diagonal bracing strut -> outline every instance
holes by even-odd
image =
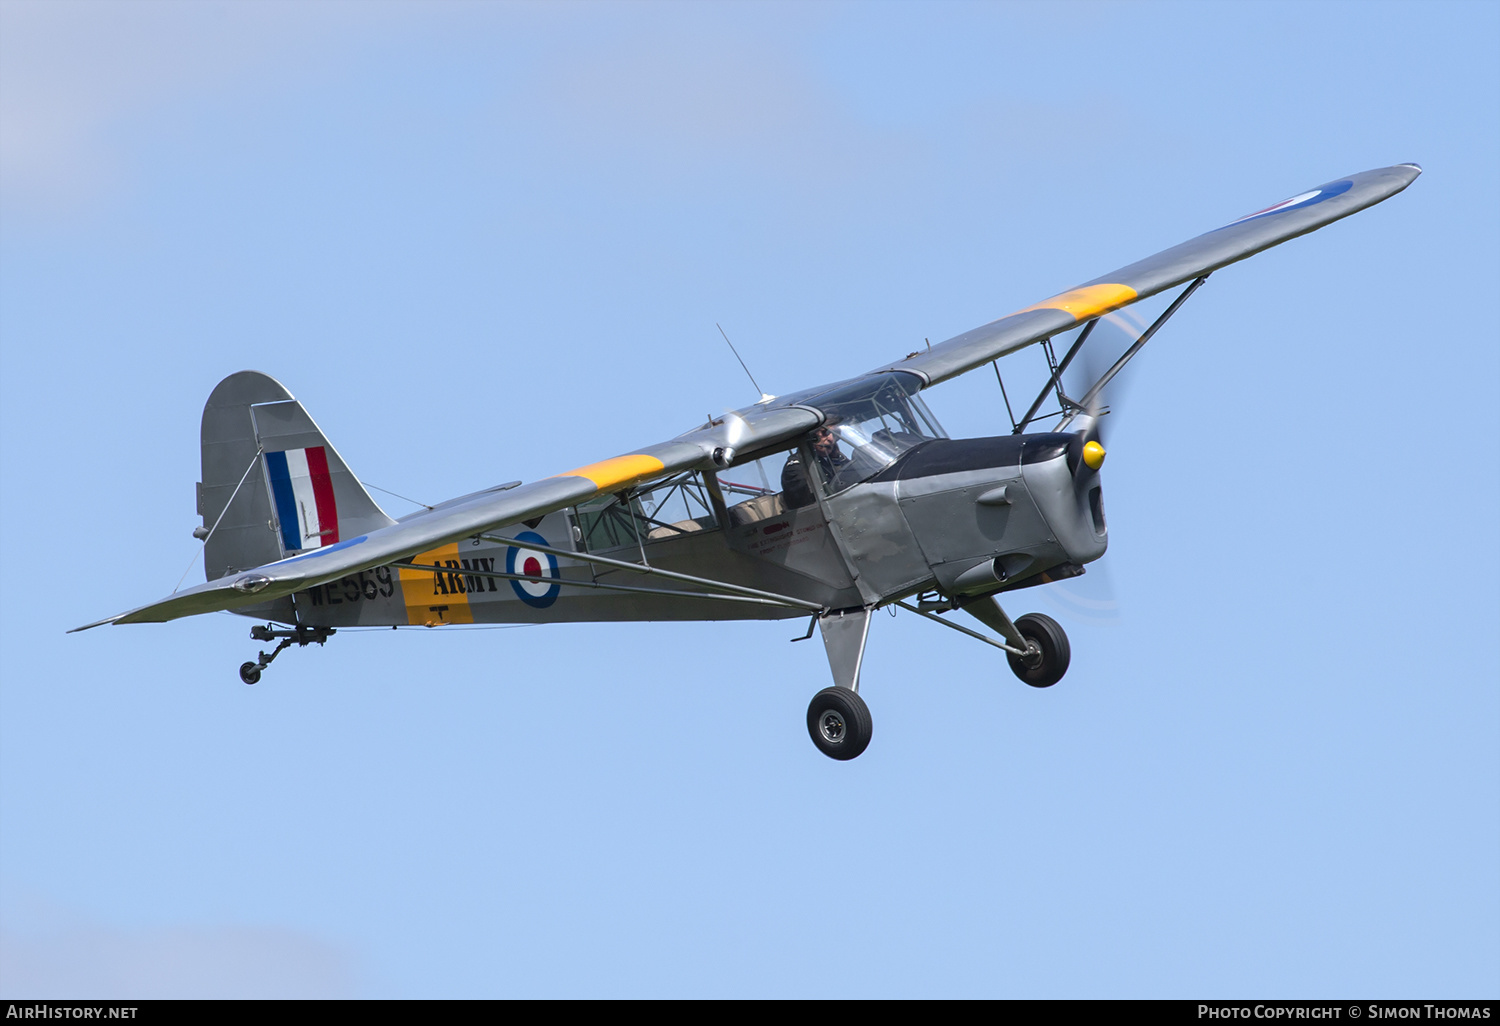
[[[1090,388],[1078,404],[1081,409],[1088,410],[1103,388],[1112,380],[1155,333],[1207,279],[1209,275],[1203,275],[1193,281],[1178,295],[1167,309],[1147,328],[1121,357]]]
[[[552,585],[685,598],[707,599],[788,607],[790,602],[730,594],[694,592],[674,589],[637,587],[555,577],[490,571],[466,567],[454,568],[446,566],[430,565],[402,561],[388,564],[402,570],[449,574],[462,577],[531,582]]]
[[[1103,389],[1183,304],[1210,277],[1206,274],[1194,280],[1177,296],[1163,313],[1145,330],[1116,362],[1088,390],[1080,400],[1072,401],[1073,408],[1056,429],[1062,431],[1077,412],[1088,409]],[[1068,351],[1015,430],[1017,434],[1023,432],[1045,400],[1048,393],[1060,385],[1061,376],[1098,322],[1098,318],[1090,321]]]
[[[1048,395],[1056,387],[1060,388],[1061,375],[1068,367],[1097,324],[1098,318],[1090,320],[1056,367],[1048,381],[1014,429],[1013,433],[1018,434],[1022,433],[1033,419]]]
[[[477,536],[484,540],[548,554],[563,558],[694,584],[714,592],[753,598],[781,605],[822,613],[824,607],[818,603],[807,600],[649,566],[585,553],[567,551],[532,542],[486,534]],[[550,578],[546,581],[558,581],[560,578]],[[688,594],[680,591],[673,594]]]
[[[1009,644],[997,640],[944,619],[932,613],[923,610],[899,600],[892,604],[928,619],[1017,656],[1026,656],[1028,653]]]

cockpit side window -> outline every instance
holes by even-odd
[[[909,373],[895,372],[867,377],[820,392],[792,397],[797,405],[819,410],[826,423],[802,438],[797,448],[738,463],[716,475],[727,507],[727,526],[732,528],[817,504],[817,489],[831,495],[877,473],[911,448],[932,439],[948,437],[920,397],[921,380]]]
[[[787,488],[789,464],[795,477],[795,453],[783,451],[751,461],[738,463],[717,475],[727,507],[728,526],[734,527],[781,515],[790,510],[816,503],[815,496],[808,490],[806,496]]]

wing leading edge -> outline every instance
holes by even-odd
[[[943,342],[901,361],[883,365],[871,373],[900,370],[918,373],[932,386],[1090,319],[1184,283],[1367,208],[1402,191],[1422,173],[1416,164],[1402,164],[1352,175],[1312,189],[1147,258]]]

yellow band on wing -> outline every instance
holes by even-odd
[[[665,469],[664,463],[654,457],[642,455],[627,455],[613,458],[573,470],[556,476],[576,476],[588,479],[600,490],[606,490],[660,473]]]
[[[1092,318],[1125,305],[1137,297],[1136,290],[1121,284],[1099,284],[1074,289],[1043,301],[1018,312],[1022,313],[1044,309],[1055,309],[1065,311],[1081,321]]]

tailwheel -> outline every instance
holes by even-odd
[[[261,667],[255,662],[251,662],[247,661],[240,666],[239,671],[239,675],[242,682],[248,685],[254,685],[260,680],[261,674]]]
[[[1013,671],[1024,683],[1037,688],[1050,687],[1062,678],[1068,669],[1070,658],[1070,646],[1063,628],[1052,618],[1037,612],[1020,616],[1015,622],[1015,627],[1027,642],[1027,653],[1023,655],[1010,654],[1007,659]]]
[[[827,688],[815,695],[808,708],[807,718],[808,730],[815,746],[825,755],[840,761],[855,759],[867,748],[872,735],[872,719],[869,709],[858,693],[848,688],[835,686]]]

